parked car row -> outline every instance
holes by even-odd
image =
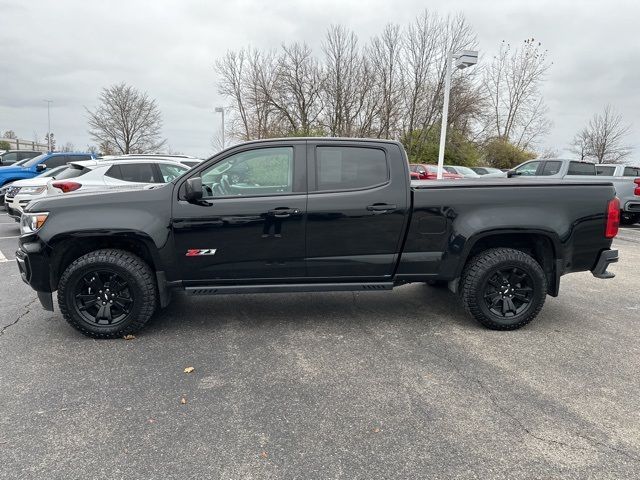
[[[448,179],[477,178],[488,178],[505,177],[506,173],[499,169],[490,167],[475,167],[455,166],[445,165],[443,168],[443,178]],[[412,180],[433,180],[437,179],[437,165],[429,164],[410,164],[410,171]]]
[[[512,178],[521,178],[519,177],[546,179],[563,179],[575,181],[582,183],[612,183],[616,191],[616,195],[620,201],[621,211],[621,224],[632,224],[640,221],[640,175],[640,167],[620,165],[595,164],[587,161],[564,159],[545,159],[543,160],[532,160],[524,163],[507,172],[507,177]]]
[[[443,179],[450,179],[515,178],[540,179],[563,179],[575,181],[582,183],[596,183],[609,182],[613,184],[620,202],[621,224],[631,224],[640,222],[640,167],[636,166],[611,164],[595,164],[587,161],[564,159],[538,159],[525,162],[510,170],[506,171],[490,167],[443,166]],[[411,180],[437,180],[437,166],[430,164],[410,164]]]
[[[156,184],[162,184],[173,180],[202,161],[194,157],[158,155],[132,155],[112,156],[99,158],[89,153],[49,153],[39,155],[7,167],[0,167],[0,204],[4,203],[10,216],[18,221],[23,211],[30,202],[43,197],[78,192],[121,189],[143,188]]]

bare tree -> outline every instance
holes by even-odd
[[[405,145],[410,156],[416,146],[426,140],[433,128],[437,126],[441,116],[447,55],[451,52],[476,48],[477,42],[475,35],[463,15],[441,17],[426,10],[404,31],[402,61],[404,119],[402,123],[402,138],[408,139]],[[458,125],[470,126],[467,120],[470,106],[476,116],[481,103],[481,95],[471,79],[475,73],[464,70],[455,72],[452,81],[451,100],[449,122]]]
[[[90,137],[102,146],[108,146],[109,150],[114,150],[121,153],[143,153],[156,151],[164,146],[166,140],[161,138],[162,116],[154,99],[149,98],[147,94],[139,91],[123,82],[103,89],[99,95],[99,104],[93,112],[87,109]]]
[[[76,149],[75,148],[74,144],[70,142],[66,142],[60,149],[61,152],[72,152]]]
[[[275,82],[271,90],[265,91],[271,104],[281,116],[287,134],[296,134],[309,135],[313,129],[322,111],[322,106],[319,100],[322,89],[322,74],[317,59],[315,59],[309,46],[305,44],[295,43],[289,45],[283,45],[281,53],[277,60]]]
[[[395,138],[399,135],[397,131],[398,122],[402,115],[400,98],[402,94],[401,58],[402,40],[400,26],[388,23],[381,35],[372,39],[367,50],[367,54],[373,75],[375,79],[375,97],[379,99],[379,109],[377,113],[376,137],[387,138]]]
[[[2,137],[8,139],[17,139],[17,136],[13,130],[8,130],[3,133]]]
[[[327,32],[323,46],[325,68],[324,85],[322,100],[325,106],[325,114],[323,120],[323,126],[327,129],[329,136],[371,136],[371,132],[375,115],[379,107],[379,102],[374,93],[375,80],[371,65],[359,49],[357,36],[342,26],[334,25]]]
[[[491,112],[488,118],[490,136],[512,143],[522,149],[527,149],[549,130],[550,123],[546,115],[548,110],[544,103],[541,93],[541,86],[550,66],[547,57],[547,52],[541,48],[541,43],[531,39],[525,40],[523,45],[514,49],[503,41],[499,52],[484,71],[483,86],[491,106]]]
[[[630,125],[624,123],[621,114],[618,113],[608,104],[602,113],[596,113],[588,123],[574,138],[570,150],[582,159],[592,160],[597,163],[619,163],[632,153],[632,148],[625,143],[625,139],[630,130]]]
[[[219,93],[232,100],[229,108],[230,112],[236,114],[231,117],[231,134],[245,140],[270,137],[279,134],[282,129],[273,102],[276,95],[277,69],[277,62],[274,52],[264,52],[254,49],[243,49],[238,52],[229,51],[225,56],[216,63],[216,68],[221,77],[218,87]]]

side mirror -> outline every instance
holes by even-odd
[[[36,170],[37,172],[41,172],[45,170],[46,170],[47,166],[43,163],[41,163],[36,166]]]
[[[511,178],[515,176],[519,176],[519,172],[518,172],[514,170],[508,170],[506,173],[507,178]]]
[[[187,180],[185,184],[185,199],[191,203],[195,203],[202,199],[203,195],[202,188],[202,181],[201,177],[192,177]]]

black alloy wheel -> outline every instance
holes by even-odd
[[[62,314],[69,324],[84,334],[96,338],[116,338],[135,333],[143,327],[155,311],[157,302],[157,288],[154,274],[149,264],[134,253],[118,249],[100,249],[88,253],[73,261],[64,271],[58,284],[58,304]]]
[[[520,250],[502,247],[488,249],[479,253],[469,260],[462,273],[459,288],[463,305],[466,311],[487,328],[498,330],[512,330],[524,326],[537,316],[543,306],[547,292],[547,278],[539,262],[530,255]]]
[[[75,300],[75,307],[79,315],[88,322],[97,325],[110,325],[114,326],[124,322],[131,311],[134,300],[132,290],[126,280],[113,271],[101,269],[86,274],[77,281],[74,292]]]
[[[483,297],[488,309],[495,315],[507,318],[516,316],[525,312],[531,305],[533,294],[533,283],[531,278],[523,269],[508,266],[496,269],[487,279],[484,284]]]

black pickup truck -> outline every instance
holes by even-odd
[[[445,283],[459,295],[467,311],[487,328],[506,330],[521,327],[538,315],[547,295],[557,296],[562,274],[590,270],[596,278],[612,278],[606,267],[619,258],[610,248],[619,223],[619,205],[611,183],[491,179],[411,182],[406,155],[401,144],[392,141],[351,139],[297,138],[246,142],[223,151],[168,184],[139,190],[67,195],[39,200],[29,205],[22,218],[17,260],[23,279],[35,289],[44,308],[53,311],[52,292],[56,291],[61,313],[72,326],[92,337],[111,338],[135,332],[148,321],[156,309],[168,305],[172,291],[181,290],[191,295],[294,292],[387,290],[412,282]]]

